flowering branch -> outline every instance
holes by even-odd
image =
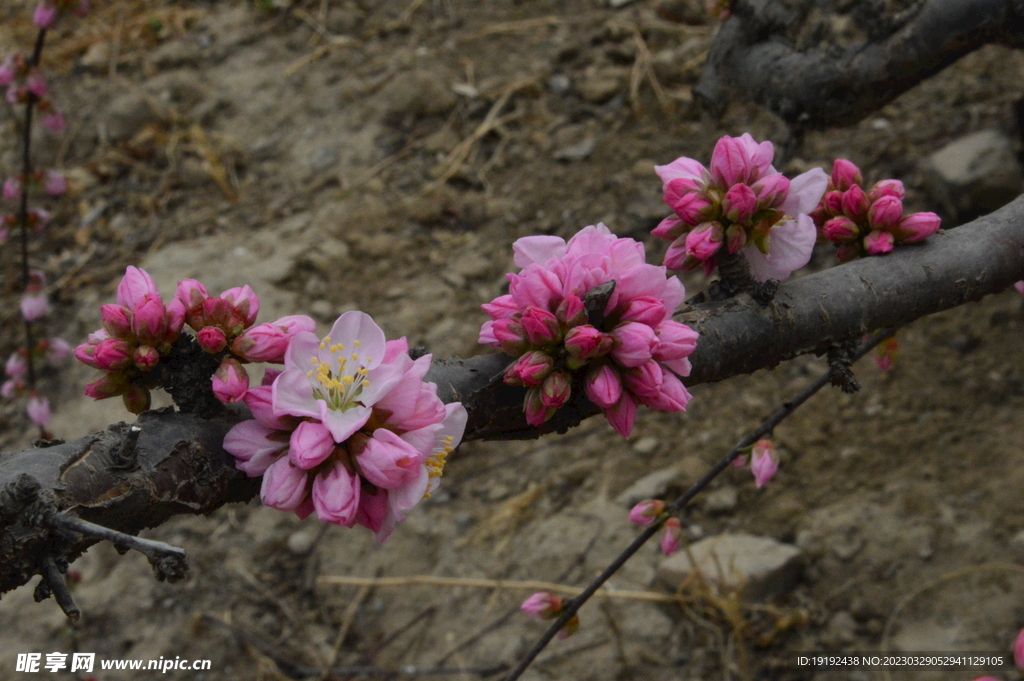
[[[1022,18],[1015,10],[1018,5],[1004,0],[928,0],[901,16],[853,16],[855,24],[865,29],[868,37],[863,43],[843,48],[838,57],[836,39],[826,31],[820,43],[809,49],[799,49],[790,38],[811,19],[810,8],[818,3],[794,3],[777,0],[736,0],[731,7],[731,16],[723,24],[712,45],[704,70],[694,92],[716,107],[723,107],[733,95],[752,99],[793,124],[808,128],[853,124],[928,77],[984,45],[994,43],[1020,47]]]
[[[800,354],[823,351],[875,329],[891,327],[1001,291],[1024,278],[1024,196],[992,214],[918,244],[899,248],[888,254],[861,259],[781,285],[773,301],[765,307],[743,296],[686,307],[674,317],[701,332],[688,385],[710,382],[772,366]],[[247,501],[258,492],[260,477],[246,478],[222,447],[226,432],[244,418],[239,410],[208,419],[164,410],[147,412],[138,419],[141,432],[134,435],[123,423],[73,442],[0,456],[0,594],[22,585],[39,572],[39,556],[56,554],[70,562],[96,540],[89,537],[55,537],[41,519],[72,509],[83,519],[130,535],[160,524],[175,514],[210,512],[226,503]],[[437,395],[443,403],[462,402],[469,414],[463,440],[535,438],[549,432],[563,432],[601,411],[579,390],[539,428],[527,424],[522,407],[526,388],[506,384],[502,378],[512,359],[501,353],[464,359],[435,360],[424,379],[437,384]]]

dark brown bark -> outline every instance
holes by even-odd
[[[811,2],[807,0],[737,0],[715,39],[695,93],[718,109],[732,98],[749,99],[763,105],[792,124],[809,129],[854,124],[905,91],[983,45],[995,43],[1019,47],[1024,43],[1024,4],[1018,0],[913,0],[902,11],[886,15],[886,3],[869,0],[855,2]],[[862,37],[839,45],[841,39],[832,33],[829,18],[844,14]],[[843,7],[843,12],[828,12],[831,5]]]
[[[48,555],[59,567],[75,559],[96,540],[62,529],[53,514],[69,514],[129,534],[160,524],[173,515],[211,512],[226,503],[252,499],[260,483],[234,470],[232,458],[220,448],[225,432],[246,415],[237,413],[210,419],[164,410],[142,414],[137,434],[123,423],[73,442],[0,455],[0,594],[28,582]],[[783,284],[770,304],[762,307],[747,296],[689,307],[675,316],[701,332],[688,385],[711,382],[769,367],[803,353],[824,351],[878,328],[894,326],[998,292],[1024,277],[1024,200],[1023,196],[993,214],[919,244],[901,247],[889,255],[863,259]],[[573,398],[543,429],[529,427],[522,416],[523,389],[506,386],[500,378],[511,358],[493,353],[467,359],[436,360],[426,378],[437,383],[442,400],[464,402],[470,416],[465,439],[526,439],[566,430],[598,412],[575,384]]]

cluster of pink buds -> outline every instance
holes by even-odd
[[[510,293],[482,306],[492,319],[482,325],[479,341],[519,358],[504,374],[506,384],[527,387],[524,408],[527,423],[538,427],[570,399],[574,376],[582,377],[587,398],[602,410],[615,429],[626,438],[631,432],[638,403],[663,411],[682,411],[691,397],[678,377],[690,375],[689,355],[694,351],[698,333],[670,317],[686,295],[677,277],[666,277],[665,268],[645,264],[644,245],[632,239],[615,237],[603,224],[586,227],[567,242],[555,236],[524,237],[514,243],[515,263],[523,270],[518,274],[508,274]],[[614,287],[599,309],[587,312],[585,301],[594,289],[613,282]]]
[[[294,335],[287,347],[284,372],[268,372],[262,385],[248,390],[243,398],[255,418],[236,425],[225,437],[224,448],[237,458],[236,466],[251,477],[263,476],[261,495],[263,504],[305,517],[315,512],[320,520],[349,528],[358,523],[374,531],[383,542],[407,512],[438,486],[447,455],[461,442],[468,416],[461,403],[444,404],[437,395],[436,385],[423,380],[432,360],[429,354],[412,361],[405,338],[388,342],[370,316],[353,310],[337,319],[328,336],[322,339],[305,330]]]
[[[87,342],[74,349],[75,357],[87,365],[100,369],[103,373],[98,379],[86,386],[85,394],[98,400],[121,395],[127,410],[137,414],[148,409],[151,401],[150,389],[158,386],[153,372],[162,357],[169,354],[172,346],[181,333],[185,319],[185,307],[176,299],[165,306],[160,293],[148,273],[130,265],[117,289],[117,303],[101,306],[101,320],[103,328],[89,335]]]
[[[249,378],[243,363],[258,362],[283,363],[285,352],[292,337],[299,332],[315,332],[315,322],[310,317],[301,315],[286,316],[274,321],[253,326],[259,311],[259,299],[249,286],[232,288],[212,298],[202,283],[190,278],[179,282],[176,291],[176,300],[185,308],[185,321],[196,333],[196,340],[203,351],[223,358],[212,379],[213,393],[224,403],[241,402],[249,389]]]
[[[905,193],[903,183],[896,179],[881,180],[865,193],[861,171],[851,162],[844,159],[835,160],[827,189],[818,206],[811,215],[822,237],[838,246],[837,256],[842,263],[861,256],[883,254],[891,251],[895,244],[921,241],[935,234],[940,228],[940,218],[933,212],[920,212],[904,216],[902,203]]]
[[[49,29],[62,14],[73,13],[79,16],[85,16],[89,9],[89,0],[41,0],[37,5],[33,14],[33,22],[39,29]]]
[[[772,479],[778,470],[778,457],[774,445],[770,440],[763,439],[756,442],[751,448],[748,454],[741,455],[732,461],[735,468],[745,468],[748,464],[755,479],[756,486],[759,490]]]
[[[540,620],[552,620],[558,618],[567,605],[565,599],[549,592],[538,592],[529,597],[521,606],[521,611],[529,617]],[[567,638],[576,632],[580,625],[578,614],[575,614],[555,636],[561,640]]]
[[[701,266],[708,276],[717,267],[716,256],[724,252],[731,254],[742,252],[750,264],[751,275],[758,281],[783,280],[808,262],[816,239],[813,222],[807,215],[817,206],[826,186],[827,178],[821,169],[816,168],[790,180],[773,168],[774,147],[770,142],[756,143],[749,133],[737,138],[724,136],[715,145],[709,169],[694,159],[682,157],[667,165],[654,168],[663,182],[664,200],[676,215],[664,219],[653,231],[654,236],[672,241],[663,262],[671,270],[688,270]]]
[[[24,104],[32,101],[41,114],[41,122],[46,129],[54,133],[60,133],[65,128],[65,121],[62,113],[46,96],[49,90],[46,82],[37,68],[29,66],[21,54],[11,54],[0,65],[0,88],[6,87],[6,99],[9,104]]]

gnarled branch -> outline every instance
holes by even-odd
[[[859,1],[847,15],[832,15],[844,21],[830,22],[821,7],[823,3],[800,0],[737,0],[713,43],[704,70],[693,92],[719,109],[732,97],[752,99],[798,127],[817,128],[855,123],[925,79],[986,44],[1024,45],[1024,4],[1018,0],[915,0],[901,13],[885,15],[885,4],[871,0]],[[859,38],[840,45],[833,24],[848,26]]]
[[[73,442],[0,455],[0,594],[26,583],[50,557],[59,565],[76,559],[97,538],[67,530],[76,526],[54,521],[55,514],[69,514],[130,535],[159,524],[176,514],[208,513],[226,503],[251,499],[260,484],[234,469],[232,458],[220,448],[225,432],[246,415],[237,412],[211,419],[161,409],[141,415],[136,432],[123,423]],[[772,366],[803,353],[818,352],[878,328],[894,326],[998,292],[1024,277],[1024,196],[994,213],[917,245],[901,247],[887,256],[862,259],[781,285],[773,302],[764,307],[746,296],[688,307],[675,316],[701,332],[688,385],[710,382]],[[465,440],[534,438],[548,432],[563,432],[599,410],[576,388],[571,401],[539,430],[526,424],[522,413],[523,389],[504,385],[501,377],[511,358],[493,353],[468,359],[436,360],[426,378],[437,383],[443,401],[462,401],[470,414]]]

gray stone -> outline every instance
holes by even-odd
[[[594,137],[588,137],[575,144],[569,145],[556,149],[553,155],[556,160],[573,161],[577,161],[585,159],[591,155],[596,148],[596,141]]]
[[[614,67],[603,68],[587,67],[577,87],[579,94],[585,101],[596,104],[602,104],[610,100],[624,86],[626,71],[620,68]]]
[[[662,562],[655,579],[655,584],[673,593],[689,577],[695,565],[706,580],[717,582],[726,588],[741,588],[743,599],[758,601],[781,595],[792,589],[799,577],[802,566],[802,552],[794,546],[765,537],[742,534],[722,534],[698,541],[687,551],[682,551]]]
[[[965,136],[947,145],[927,158],[923,163],[928,192],[950,219],[961,221],[995,210],[1013,199],[1021,193],[1024,174],[1014,152],[1014,143],[999,131],[985,130]]]
[[[304,555],[312,549],[316,540],[316,535],[308,531],[299,531],[292,533],[288,538],[287,543],[287,547],[294,555]]]
[[[704,508],[708,513],[717,514],[730,512],[737,506],[738,500],[738,491],[733,487],[726,486],[705,494],[702,503]]]
[[[416,117],[440,114],[454,107],[457,102],[457,97],[446,80],[439,75],[428,71],[416,70],[398,74],[384,87],[381,93],[386,113],[391,118],[409,115]]]
[[[852,643],[856,637],[856,622],[852,615],[846,611],[841,611],[834,614],[830,619],[825,628],[824,637],[825,642],[832,645],[840,645]]]
[[[132,138],[136,134],[145,126],[158,120],[158,114],[146,97],[136,92],[132,92],[116,98],[105,108],[105,114],[102,125],[105,129],[106,138],[111,142],[122,142]]]
[[[635,442],[632,447],[635,452],[644,455],[652,454],[658,448],[660,443],[657,438],[650,436],[645,436]]]
[[[638,480],[616,497],[615,503],[630,507],[642,501],[662,496],[672,486],[679,483],[681,477],[681,471],[675,467],[670,467],[649,474]]]

